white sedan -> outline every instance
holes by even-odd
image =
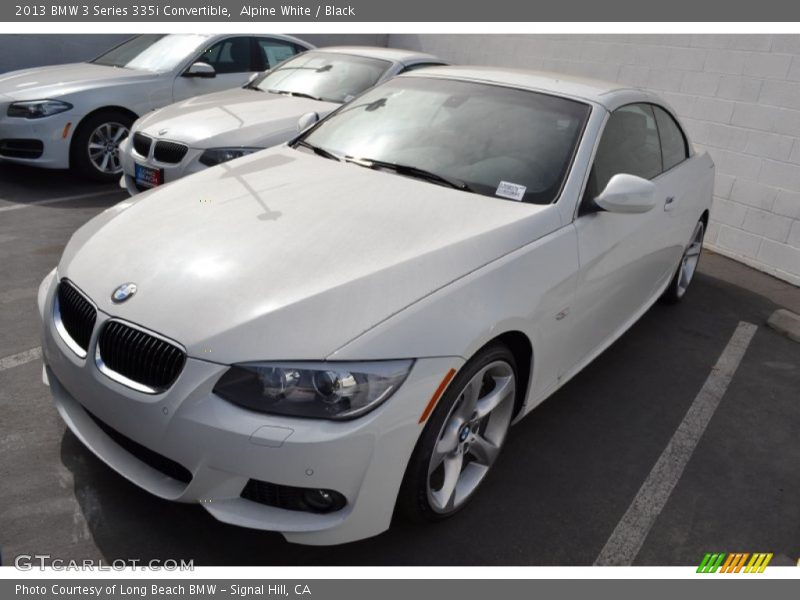
[[[310,125],[369,88],[398,74],[427,66],[442,65],[443,61],[428,54],[398,49],[363,47],[336,47],[304,53],[257,77],[243,87],[197,97],[171,105],[142,117],[134,124],[130,137],[119,147],[124,174],[120,183],[131,195],[235,158],[285,142],[298,134],[298,121]]]
[[[313,46],[301,40],[285,35],[254,35],[148,34],[133,37],[89,62],[41,67],[6,73],[0,76],[0,161],[57,169],[73,168],[84,176],[103,181],[117,181],[122,171],[118,149],[120,142],[125,139],[133,122],[141,115],[174,102],[198,95],[240,86],[255,74]]]
[[[626,331],[657,300],[680,301],[692,281],[709,215],[715,166],[706,153],[695,151],[671,109],[652,93],[598,82],[507,69],[439,67],[402,75],[372,89],[309,129],[296,142],[228,162],[113,206],[77,231],[39,290],[45,374],[59,412],[75,435],[114,470],[160,498],[199,503],[221,522],[282,532],[293,543],[335,544],[373,536],[389,528],[395,510],[405,518],[431,522],[452,515],[471,499],[496,461],[511,424],[530,412]]]

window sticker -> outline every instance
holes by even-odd
[[[526,192],[526,186],[504,181],[501,181],[496,191],[496,196],[510,199],[518,201],[522,200]]]

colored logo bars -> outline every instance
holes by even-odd
[[[697,573],[714,573],[718,571],[722,573],[763,573],[773,556],[773,553],[755,553],[751,554],[747,553],[706,553],[702,561],[697,569]]]

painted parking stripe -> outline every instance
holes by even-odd
[[[727,389],[757,329],[755,324],[740,322],[707,379],[669,442],[595,561],[594,565],[631,565],[638,554],[649,532],[681,476],[691,456]]]
[[[120,194],[120,192],[107,190],[103,191],[75,195],[51,199],[23,203],[0,207],[0,212],[4,212],[22,209],[37,206],[53,204],[83,199],[87,199],[102,196],[110,196]]]
[[[37,347],[9,356],[0,359],[0,372],[16,367],[41,358],[41,347]]]

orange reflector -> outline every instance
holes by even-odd
[[[69,133],[72,124],[73,123],[69,122],[64,126],[64,128],[62,132],[62,139],[66,139]]]
[[[456,369],[450,369],[441,382],[425,408],[418,422],[421,424],[427,420],[437,403],[442,394],[456,373]]]

